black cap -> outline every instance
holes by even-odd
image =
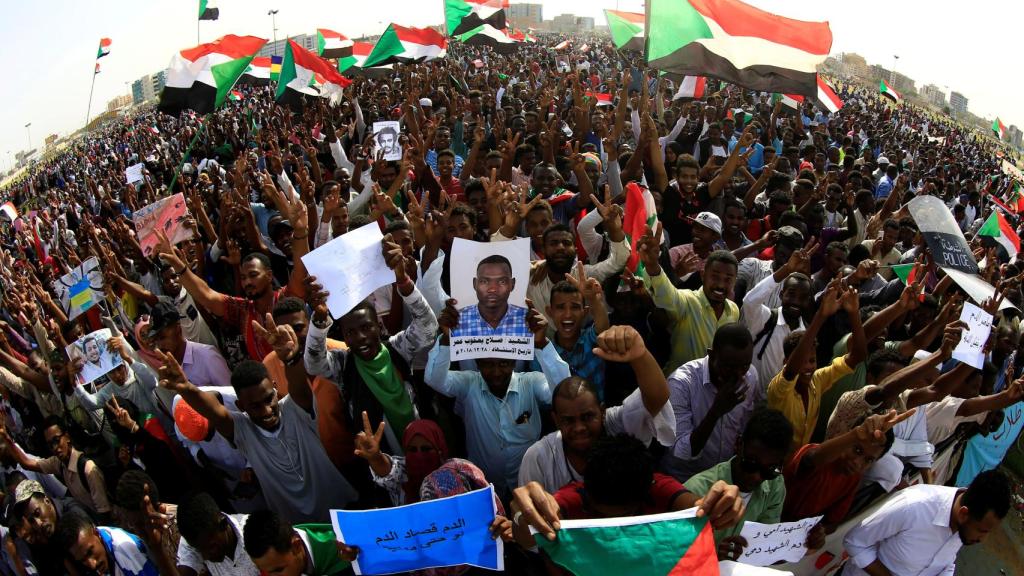
[[[172,300],[165,296],[160,296],[157,304],[151,309],[150,316],[150,325],[148,333],[150,338],[155,338],[161,330],[177,323],[183,318],[179,313]]]

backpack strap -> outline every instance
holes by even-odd
[[[763,342],[757,354],[757,359],[761,360],[765,354],[767,346],[776,328],[779,315],[779,310],[773,308],[766,323],[754,338],[755,343],[763,338]]]

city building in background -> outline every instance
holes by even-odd
[[[949,104],[951,111],[955,114],[966,114],[968,109],[968,98],[959,92],[952,91],[949,96]]]
[[[509,25],[516,28],[540,28],[543,22],[543,7],[541,3],[512,3],[509,7],[507,14]]]
[[[136,105],[158,98],[166,82],[166,69],[161,71],[151,74],[142,77],[132,83],[132,103]]]
[[[108,101],[106,108],[107,112],[113,112],[132,105],[134,102],[133,96],[125,94],[126,95],[119,95]]]
[[[547,28],[552,32],[563,34],[582,32],[593,32],[595,27],[595,19],[592,17],[587,17],[577,16],[573,14],[561,14],[553,18],[548,24]]]
[[[1019,149],[1022,145],[1022,139],[1024,139],[1024,132],[1015,125],[1010,125],[1007,130],[1007,141],[1014,147]]]
[[[276,41],[272,40],[266,43],[257,54],[257,57],[270,57],[276,55],[283,56],[289,38],[280,38]],[[317,35],[315,34],[302,34],[290,37],[303,48],[314,53],[317,53]]]
[[[929,103],[939,108],[940,108],[946,105],[946,95],[939,87],[933,84],[927,84],[921,88],[920,95]]]

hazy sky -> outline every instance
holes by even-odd
[[[175,51],[196,45],[197,1],[184,0],[34,0],[30,2],[6,2],[0,32],[11,48],[5,61],[7,81],[0,110],[0,166],[8,167],[8,153],[28,148],[27,122],[31,122],[32,144],[39,147],[47,134],[72,132],[84,123],[96,50],[100,37],[112,38],[111,54],[99,60],[103,71],[96,78],[92,115],[103,112],[109,99],[129,92],[132,80],[164,68]],[[749,0],[752,5],[793,18],[829,21],[834,35],[833,54],[855,50],[870,62],[892,67],[894,54],[899,56],[897,70],[915,79],[918,87],[930,82],[966,94],[971,112],[990,118],[998,115],[1006,125],[1024,126],[1024,113],[1018,105],[1024,82],[1015,68],[1020,57],[1016,23],[1024,17],[1024,4],[1013,1],[977,0],[968,4],[938,1]],[[221,20],[201,23],[201,40],[208,41],[227,33],[272,37],[270,8],[281,9],[277,17],[278,39],[289,34],[309,33],[322,26],[350,36],[381,32],[390,19],[398,17],[397,23],[418,26],[442,23],[442,0],[287,0],[220,0]],[[564,13],[593,16],[603,24],[602,8],[642,11],[642,0],[543,0],[545,19]]]

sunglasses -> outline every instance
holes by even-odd
[[[748,458],[738,455],[737,458],[741,469],[748,474],[752,474],[756,472],[765,480],[771,480],[779,476],[782,472],[779,466],[771,466],[765,467],[755,458]]]

